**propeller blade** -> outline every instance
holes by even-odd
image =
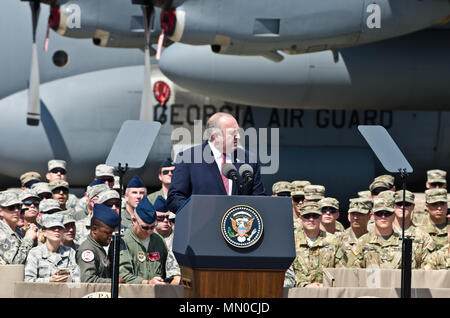
[[[34,1],[30,3],[32,15],[32,32],[33,37],[31,65],[29,83],[28,99],[27,114],[27,125],[35,126],[39,125],[40,117],[40,95],[39,90],[40,82],[39,69],[38,58],[38,54],[36,42],[36,33],[40,10],[40,1]]]
[[[139,119],[142,120],[153,121],[153,108],[151,94],[152,93],[151,86],[151,74],[150,51],[150,31],[149,29],[150,21],[153,16],[153,6],[142,5],[142,8],[144,17],[145,29],[145,48],[144,52],[145,56],[144,73],[144,86],[142,92],[141,102],[140,109],[140,115]]]

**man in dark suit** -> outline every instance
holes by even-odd
[[[201,145],[190,148],[178,155],[171,185],[168,192],[167,203],[170,211],[175,212],[179,209],[192,194],[231,195],[236,195],[239,193],[236,185],[230,180],[224,177],[222,173],[222,166],[227,163],[232,163],[238,171],[242,164],[246,163],[251,165],[254,173],[253,181],[243,186],[241,195],[265,195],[265,190],[261,180],[260,167],[255,157],[245,150],[238,147],[239,136],[239,125],[233,116],[227,113],[216,113],[207,121],[207,133],[210,139]],[[240,183],[243,184],[243,180],[238,176]]]

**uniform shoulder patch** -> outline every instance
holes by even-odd
[[[92,262],[90,261],[94,260],[94,254],[92,250],[86,250],[82,252],[81,257],[84,262]]]
[[[353,254],[356,256],[360,253],[359,249],[355,246],[354,245],[351,249]]]
[[[431,268],[430,264],[427,263],[423,268],[425,270],[432,270],[432,266]]]

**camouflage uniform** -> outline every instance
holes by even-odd
[[[290,182],[284,181],[279,181],[275,183],[274,183],[272,187],[272,192],[274,195],[278,195],[280,193],[288,192],[290,196],[291,191],[292,191]]]
[[[327,198],[322,198],[322,199],[318,201],[319,209],[321,209],[324,207],[332,207],[339,211],[339,202],[337,199],[329,197],[325,197]],[[345,230],[344,226],[338,221],[336,219],[335,224],[335,233],[332,234],[334,234],[343,233]]]
[[[13,231],[6,223],[0,220],[0,264],[24,264],[26,260],[27,256],[29,252],[33,247],[34,241],[29,238],[25,238],[21,239],[21,235],[17,231]]]
[[[434,242],[438,251],[440,249],[448,243],[448,236],[447,227],[450,226],[447,217],[446,223],[440,225],[436,225],[432,223],[430,216],[424,220],[424,222],[418,225],[420,228],[430,235]],[[448,202],[446,189],[429,189],[425,191],[425,196],[426,202],[430,204],[438,202]]]
[[[448,244],[442,248],[434,253],[430,254],[426,259],[425,261],[426,265],[425,264],[424,269],[430,269],[437,270],[450,269],[450,254],[449,250],[450,246]]]
[[[325,197],[325,192],[326,190],[324,186],[322,185],[308,185],[304,187],[305,199],[308,201],[318,201]]]

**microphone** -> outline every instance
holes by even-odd
[[[245,184],[249,183],[253,181],[253,173],[254,175],[253,168],[248,164],[243,164],[239,169],[239,174],[244,181]]]
[[[222,166],[222,173],[227,179],[231,179],[235,184],[239,185],[238,175],[236,167],[232,164],[228,163]]]

